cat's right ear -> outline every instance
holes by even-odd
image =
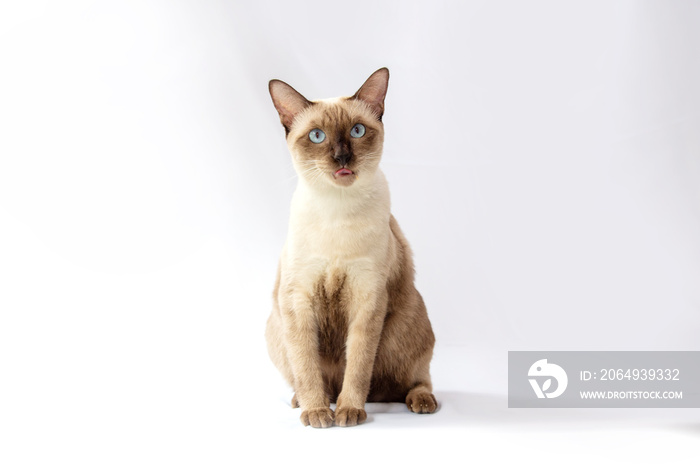
[[[269,90],[273,103],[279,114],[281,122],[284,127],[287,135],[290,132],[293,121],[298,114],[312,103],[293,88],[284,82],[273,78],[269,83]]]

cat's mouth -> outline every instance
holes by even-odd
[[[333,174],[333,179],[336,184],[341,186],[348,187],[354,183],[357,175],[354,171],[348,168],[342,167],[344,168],[337,169]]]
[[[348,176],[354,175],[353,171],[347,168],[341,168],[336,171],[334,175],[336,178],[340,178]]]

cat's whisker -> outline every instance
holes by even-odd
[[[325,174],[322,170],[318,170],[314,173],[314,177],[312,178],[312,182],[315,183],[319,180],[320,180],[323,175],[325,175]]]
[[[314,160],[309,161],[303,161],[297,163],[303,168],[300,172],[295,171],[295,173],[292,177],[288,179],[288,181],[298,177],[303,176],[318,170],[318,166]]]

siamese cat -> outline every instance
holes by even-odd
[[[365,402],[404,402],[414,413],[434,413],[438,404],[433,394],[429,370],[435,339],[422,297],[414,286],[414,269],[410,247],[391,212],[388,184],[378,165],[382,154],[384,134],[382,119],[389,76],[389,69],[383,68],[373,73],[353,96],[310,101],[281,80],[270,80],[269,91],[286,133],[286,140],[298,178],[298,184],[292,199],[288,236],[281,255],[273,297],[273,309],[266,326],[266,339],[271,359],[295,391],[292,406],[301,408],[301,423],[315,427],[354,426],[366,421]],[[329,406],[334,401],[336,405],[335,414]]]

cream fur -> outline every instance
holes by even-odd
[[[364,405],[369,395],[378,401],[396,401],[404,398],[411,411],[431,414],[437,407],[430,382],[429,369],[434,339],[423,301],[413,285],[413,266],[409,247],[390,211],[390,199],[387,181],[379,166],[384,135],[381,117],[389,72],[383,69],[374,73],[356,95],[362,98],[342,98],[311,102],[280,81],[271,82],[270,91],[282,122],[288,130],[287,143],[300,179],[292,199],[288,235],[280,260],[272,313],[268,322],[266,333],[270,357],[296,391],[295,401],[302,409],[302,423],[316,427],[357,425],[366,419]],[[349,147],[356,152],[348,166],[356,178],[337,180],[333,174],[338,166],[333,154]],[[362,141],[342,140],[358,120],[367,125],[367,137]],[[310,145],[306,136],[314,127],[328,132],[326,144]],[[336,413],[329,409],[330,400],[337,398]],[[347,335],[341,343],[336,338]]]

